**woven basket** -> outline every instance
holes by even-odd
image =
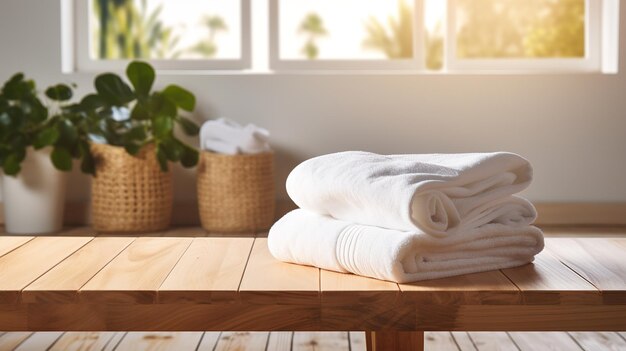
[[[100,232],[146,232],[163,230],[169,226],[171,221],[173,192],[171,172],[162,172],[156,159],[154,144],[144,147],[137,156],[131,156],[123,148],[101,144],[92,144],[91,149],[96,161],[96,175],[92,182],[92,195],[91,200],[92,221],[94,229]]]
[[[272,152],[249,155],[224,155],[203,151],[200,156],[197,181],[200,219],[204,229],[210,232],[232,233],[237,232],[254,232],[268,229],[273,224],[275,207],[273,161],[274,156]]]

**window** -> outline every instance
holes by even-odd
[[[94,70],[122,68],[127,60],[137,58],[149,60],[159,69],[176,70],[246,70],[254,72],[289,71],[352,71],[357,70],[443,73],[497,71],[543,72],[564,71],[572,72],[615,71],[617,67],[618,0],[204,0],[63,0],[65,13],[73,13],[73,21],[64,21],[64,58],[65,69]]]
[[[125,65],[127,60],[138,59],[150,60],[157,69],[248,69],[250,62],[249,0],[212,0],[208,1],[186,0],[78,0],[73,4],[77,19],[76,42],[76,57],[78,67],[84,69],[112,69]]]

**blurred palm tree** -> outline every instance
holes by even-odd
[[[398,58],[411,58],[413,54],[413,11],[411,6],[404,0],[398,0],[398,6],[399,12],[397,18],[391,17],[388,18],[388,28],[372,15],[366,23],[367,38],[363,42],[364,47],[370,49],[383,52],[387,58],[395,59]]]
[[[301,51],[305,56],[306,58],[311,60],[316,59],[319,55],[319,49],[316,42],[318,38],[327,35],[328,33],[324,26],[322,18],[318,14],[314,13],[308,13],[305,17],[300,24],[299,33],[303,34],[307,36],[306,41]]]
[[[197,43],[191,50],[196,53],[198,53],[205,57],[213,57],[217,54],[218,48],[215,39],[218,33],[228,31],[228,27],[223,18],[217,15],[208,15],[203,18],[202,22],[209,31],[209,36],[207,40],[203,40]]]
[[[99,27],[95,34],[98,40],[98,57],[106,59],[153,58],[177,58],[181,52],[174,50],[178,43],[179,38],[173,35],[173,29],[164,25],[159,19],[163,9],[161,4],[149,13],[146,0],[141,0],[139,8],[134,0],[94,0],[94,10],[99,23]]]

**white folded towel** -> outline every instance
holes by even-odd
[[[215,120],[209,120],[202,125],[200,132],[200,137],[201,149],[224,154],[254,154],[270,151],[269,140],[269,131],[251,124],[245,126],[241,125],[234,121],[224,118],[220,118]]]
[[[387,156],[364,152],[352,151],[326,155],[307,160],[295,168],[288,177],[286,186],[289,196],[300,208],[351,222],[413,232],[418,231],[437,236],[446,236],[457,233],[466,233],[489,223],[498,223],[522,227],[530,224],[536,219],[536,212],[531,203],[524,199],[509,196],[526,188],[532,180],[532,169],[527,160],[515,154],[502,152],[492,153],[391,155]]]
[[[462,234],[440,238],[417,231],[400,231],[350,223],[298,209],[289,213],[277,222],[270,230],[268,241],[269,249],[273,256],[282,261],[314,266],[340,272],[349,272],[365,276],[401,283],[514,267],[531,262],[536,254],[543,250],[543,235],[538,228],[531,226],[518,227],[496,223],[484,225],[479,229],[469,230]]]

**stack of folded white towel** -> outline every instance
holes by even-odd
[[[513,153],[436,154],[398,155],[387,156],[364,152],[343,152],[313,158],[297,166],[287,178],[287,190],[290,197],[300,208],[287,214],[271,228],[268,240],[270,252],[279,260],[402,283],[512,267],[529,263],[543,248],[543,233],[532,224],[536,217],[536,211],[530,201],[513,195],[528,187],[532,179],[532,168],[527,160]]]

